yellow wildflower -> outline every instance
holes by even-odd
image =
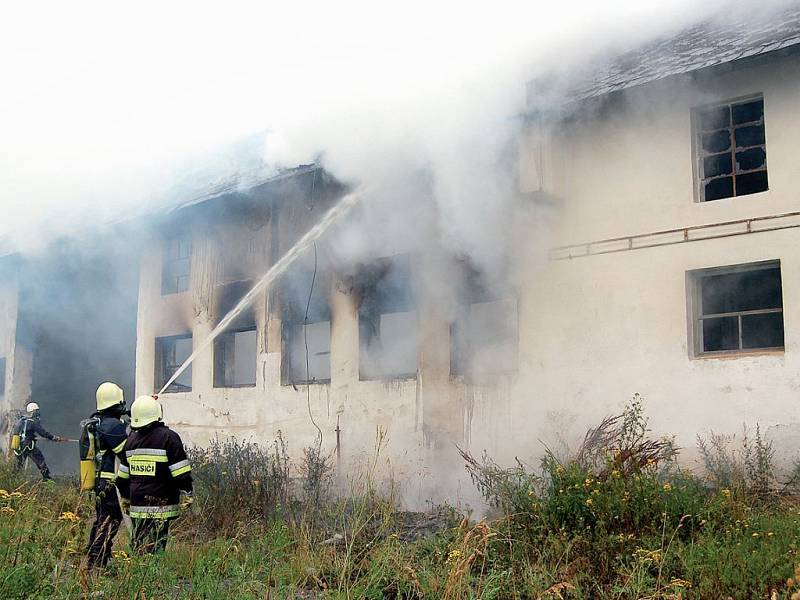
[[[752,537],[758,537],[761,535],[757,532],[753,532],[752,535]]]
[[[616,470],[612,470],[611,475],[613,477],[619,477],[620,475],[620,471]]]
[[[62,513],[58,520],[61,521],[68,521],[72,523],[76,523],[80,521],[80,518],[74,513],[70,511],[62,512]]]
[[[726,497],[729,498],[731,497],[731,490],[726,488],[726,489],[721,490],[721,494]]]
[[[0,508],[0,513],[12,515],[15,514],[15,510],[12,508],[7,506],[3,506],[5,507]]]
[[[672,491],[672,487],[670,483],[668,482],[663,485],[663,487],[664,491],[668,493]]]
[[[534,493],[533,490],[529,489],[527,493],[528,497],[533,496]]]
[[[586,502],[585,502],[587,506],[591,506],[593,504],[593,500],[591,498],[587,498]]]

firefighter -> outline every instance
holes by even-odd
[[[132,544],[134,551],[141,553],[152,553],[165,550],[170,522],[182,512],[189,509],[193,501],[191,468],[181,438],[163,423],[162,407],[155,396],[141,396],[136,399],[131,408],[131,433],[125,445],[119,471],[118,485],[123,499],[123,510],[127,511],[133,521]]]
[[[14,433],[19,441],[15,443],[16,469],[22,469],[30,456],[40,472],[43,480],[47,481],[52,479],[47,463],[43,454],[37,446],[37,435],[49,440],[57,442],[65,442],[66,438],[52,434],[43,427],[40,421],[40,409],[37,403],[31,402],[26,405],[26,415],[21,417],[15,425]]]
[[[94,486],[96,518],[91,530],[87,551],[87,566],[90,570],[96,566],[104,567],[108,562],[111,555],[113,540],[118,531],[123,518],[115,483],[116,479],[116,457],[121,456],[127,437],[127,428],[122,419],[126,412],[123,390],[114,383],[106,382],[100,385],[96,392],[96,411],[82,425],[87,435],[93,436],[95,452],[94,466],[95,470]]]

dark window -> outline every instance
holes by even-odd
[[[450,365],[451,375],[464,377],[470,380],[480,380],[488,376],[515,371],[517,367],[518,334],[517,304],[513,295],[493,288],[486,283],[481,273],[464,262],[463,288],[459,291],[461,301],[451,326],[451,356]]]
[[[312,266],[304,265],[293,269],[282,282],[280,294],[282,337],[282,384],[287,385],[310,383],[324,383],[330,381],[331,375],[330,353],[331,335],[331,318],[329,302],[330,278],[327,274],[317,270],[316,275]]]
[[[763,97],[745,101],[698,109],[695,114],[697,164],[700,188],[699,197],[702,202],[761,192],[768,189],[764,120],[764,108]]]
[[[191,237],[188,234],[165,239],[162,261],[162,295],[184,292],[189,289],[189,283],[191,267]]]
[[[5,393],[6,366],[6,358],[0,358],[0,396],[3,396]]]
[[[155,389],[159,391],[191,354],[192,350],[192,335],[185,335],[156,338],[156,374]],[[184,392],[191,391],[192,374],[190,365],[165,392]]]
[[[359,364],[361,379],[394,378],[407,378],[416,376],[417,364],[417,320],[409,257],[404,255],[376,261],[360,271],[356,284],[361,301],[358,309],[360,353]]]
[[[246,329],[223,332],[214,342],[214,387],[242,387],[255,386],[256,382],[257,352],[257,336],[256,327]]]
[[[781,349],[784,345],[784,337],[781,274],[779,263],[771,262],[761,264],[700,271],[691,274],[694,280],[695,330],[697,353],[736,352],[760,349]]]
[[[241,387],[254,386],[256,382],[257,356],[257,336],[254,309],[248,306],[230,324],[228,329],[221,334],[214,342],[214,387]],[[215,314],[217,324],[227,316],[253,287],[253,281],[238,281],[216,288],[216,307]]]

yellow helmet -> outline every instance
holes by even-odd
[[[152,396],[140,396],[133,403],[131,409],[131,428],[141,428],[154,422],[161,420],[163,415],[161,404]]]
[[[124,403],[124,397],[123,390],[115,384],[110,382],[104,382],[97,389],[96,394],[97,410],[103,410]]]

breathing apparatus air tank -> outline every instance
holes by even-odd
[[[98,419],[91,419],[81,423],[82,432],[79,441],[80,471],[80,487],[81,491],[94,491],[96,474],[96,451],[94,429]]]

